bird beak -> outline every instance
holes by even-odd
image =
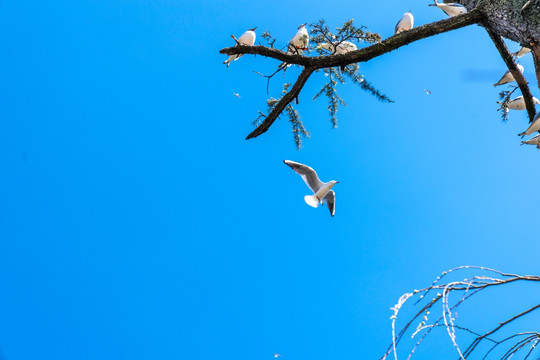
[[[256,27],[255,27],[250,30],[253,31],[254,31],[258,28]]]

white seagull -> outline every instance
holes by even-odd
[[[307,50],[307,46],[309,42],[309,35],[307,29],[305,28],[306,22],[298,27],[297,33],[294,36],[289,42],[288,53],[291,54],[302,54],[302,50]]]
[[[514,57],[519,58],[528,53],[531,52],[531,49],[526,47],[522,47],[520,50],[512,54]]]
[[[509,109],[516,110],[522,110],[526,109],[526,106],[525,101],[523,96],[519,96],[515,98],[510,100],[506,103],[506,107]],[[533,103],[536,104],[540,104],[540,102],[537,98],[533,97]]]
[[[358,49],[356,44],[353,43],[348,41],[343,41],[336,45],[332,43],[321,43],[319,46],[324,49],[329,51],[333,54],[345,54],[349,52],[354,51]],[[345,68],[345,66],[341,66],[341,71],[343,72]]]
[[[497,83],[493,84],[494,87],[508,83],[515,81],[514,77],[511,73],[510,70],[507,70],[500,80]],[[522,65],[518,64],[516,65],[522,74],[524,72],[524,68]]]
[[[408,12],[404,14],[395,27],[395,32],[394,36],[404,31],[407,31],[413,28],[414,22],[414,18],[410,11],[410,9]]]
[[[245,45],[250,45],[250,46],[254,45],[256,37],[255,31],[256,27],[246,31],[241,37],[237,39],[238,43]],[[238,55],[230,55],[230,57],[223,63],[227,65],[227,68],[231,62],[236,60],[240,58],[244,54],[240,54]]]
[[[527,144],[530,145],[536,145],[540,150],[540,134],[538,134],[530,139],[523,141],[521,141],[521,145]]]
[[[450,17],[456,16],[462,14],[467,13],[467,8],[460,4],[454,3],[440,3],[436,0],[434,0],[436,4],[429,4],[429,6],[435,6],[439,8],[444,12]]]
[[[331,188],[339,182],[332,180],[326,183],[321,182],[316,173],[311,167],[289,160],[284,160],[284,163],[291,167],[294,171],[302,177],[304,181],[313,192],[315,195],[307,195],[303,198],[307,204],[313,207],[317,208],[319,204],[327,204],[332,217],[335,213],[335,193]]]
[[[519,134],[518,135],[518,136],[522,136],[529,135],[535,132],[540,130],[540,110],[535,116],[532,123],[531,123],[529,127],[526,131]]]

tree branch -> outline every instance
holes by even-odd
[[[282,51],[262,46],[252,46],[242,45],[220,49],[220,53],[229,55],[242,54],[253,54],[273,58],[290,64],[294,64],[317,69],[329,67],[344,66],[354,63],[360,62],[364,62],[416,41],[439,34],[457,29],[481,22],[484,19],[480,9],[475,9],[470,12],[457,16],[418,27],[391,37],[378,43],[359,50],[353,51],[345,54],[309,57],[295,54],[288,54]]]
[[[511,73],[518,84],[525,101],[526,107],[529,117],[530,122],[532,122],[536,114],[536,112],[532,95],[528,86],[528,82],[527,81],[519,69],[514,61],[512,56],[503,40],[501,36],[496,34],[490,27],[489,25],[485,24],[485,28]]]
[[[532,47],[532,51],[535,68],[536,77],[537,79],[537,83],[540,90],[540,44],[534,44]]]
[[[290,102],[297,98],[301,90],[305,84],[307,80],[316,69],[312,67],[305,67],[297,79],[295,83],[289,92],[283,96],[274,108],[257,128],[246,137],[246,141],[248,139],[254,138],[266,132],[273,123],[279,116]]]

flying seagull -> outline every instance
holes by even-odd
[[[257,27],[248,30],[241,36],[237,40],[239,44],[248,45],[252,46],[255,42],[256,36],[255,32],[254,32]],[[227,65],[227,68],[231,62],[237,60],[242,56],[244,55],[240,54],[238,55],[230,55],[228,59],[223,63]]]
[[[492,85],[495,86],[495,87],[501,85],[515,81],[514,77],[511,73],[510,70],[507,70],[500,80],[496,83]],[[516,65],[522,74],[524,72],[524,68],[522,65],[518,64]]]
[[[540,134],[538,134],[530,139],[523,141],[521,141],[521,145],[527,144],[530,145],[536,145],[540,150]]]
[[[313,191],[314,195],[306,195],[304,199],[308,205],[317,208],[319,204],[327,203],[332,217],[335,213],[335,193],[331,188],[339,182],[334,180],[324,183],[319,179],[316,172],[311,167],[289,160],[284,160],[284,163],[291,167],[295,172],[301,176],[309,188]]]
[[[540,130],[540,110],[535,116],[532,122],[529,127],[526,131],[519,134],[518,135],[518,136],[522,136],[529,135],[535,132]]]
[[[408,12],[404,14],[395,27],[395,34],[393,35],[396,35],[404,31],[406,31],[412,29],[414,24],[414,20],[413,16],[409,10]]]
[[[319,46],[333,53],[334,54],[345,54],[351,51],[354,51],[358,49],[356,45],[353,43],[349,41],[342,41],[336,45],[332,43],[321,43]],[[341,66],[341,69],[342,73],[345,69],[345,65]]]
[[[433,4],[429,4],[429,6],[435,6],[439,8],[444,12],[450,17],[456,16],[467,12],[467,8],[460,4],[454,3],[440,3],[436,0],[433,0],[436,2]]]
[[[523,96],[519,96],[515,98],[510,100],[506,103],[506,107],[509,109],[518,110],[522,110],[526,109],[526,105]],[[537,98],[533,97],[533,103],[536,104],[540,104],[540,102]]]
[[[519,58],[528,53],[531,52],[531,49],[526,47],[522,47],[520,50],[512,54],[514,57]]]

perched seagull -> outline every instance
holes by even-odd
[[[540,134],[537,135],[530,139],[529,140],[521,141],[521,145],[527,144],[530,145],[536,145],[540,150]]]
[[[309,42],[309,35],[307,29],[305,28],[306,22],[298,27],[297,33],[294,36],[289,43],[288,53],[293,54],[301,54],[303,50],[307,50],[307,46]]]
[[[528,53],[531,52],[531,49],[526,47],[522,47],[520,50],[512,54],[514,57],[519,58]]]
[[[298,27],[298,31],[289,42],[288,47],[287,54],[296,54],[301,55],[303,52],[303,50],[307,50],[307,45],[309,42],[309,35],[307,29],[305,28],[306,22]],[[286,69],[292,65],[284,62],[279,65],[278,69]]]
[[[450,17],[456,16],[462,14],[467,13],[467,9],[463,5],[455,3],[440,3],[436,0],[433,0],[436,2],[433,4],[429,4],[429,6],[435,6],[439,8]]]
[[[333,53],[334,54],[345,54],[351,51],[354,51],[358,49],[356,45],[354,43],[347,41],[342,41],[336,46],[335,44],[329,43],[321,43],[319,46]],[[345,66],[341,66],[341,71],[343,72],[345,68]]]
[[[522,110],[526,109],[526,106],[525,101],[523,96],[519,96],[515,98],[510,100],[506,103],[506,107],[509,109],[518,110]],[[536,104],[540,104],[540,102],[537,98],[533,97],[533,103]]]
[[[495,87],[501,85],[515,81],[514,77],[513,76],[510,71],[511,70],[507,70],[500,80],[496,83],[492,85],[495,86]],[[522,74],[524,72],[524,68],[522,65],[518,64],[516,65]]]
[[[409,9],[409,11],[408,12],[404,14],[395,27],[395,34],[393,35],[396,35],[404,31],[407,31],[413,28],[414,23],[414,19]]]
[[[317,208],[320,202],[322,204],[327,203],[332,217],[335,213],[335,193],[331,188],[339,182],[332,180],[326,183],[321,182],[316,173],[311,167],[289,160],[284,160],[284,163],[291,167],[294,171],[302,177],[304,181],[313,192],[315,195],[307,195],[303,198],[307,204],[313,207]]]
[[[250,45],[250,46],[254,45],[256,37],[256,35],[254,31],[257,27],[250,29],[237,39],[238,43],[245,45]],[[244,55],[241,54],[237,55],[232,55],[223,63],[227,65],[227,68],[231,62],[237,60],[242,56]]]
[[[529,135],[535,132],[540,130],[540,110],[535,116],[532,123],[531,123],[529,127],[526,131],[519,134],[518,135],[518,136],[522,136]]]

